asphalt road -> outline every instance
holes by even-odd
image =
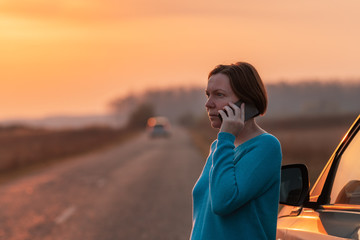
[[[172,137],[165,139],[149,139],[146,134],[125,143],[68,160],[0,185],[0,239],[13,240],[113,240],[121,239],[134,240],[148,239],[153,240],[184,240],[189,238],[191,227],[191,190],[202,169],[204,161],[200,154],[193,146],[187,133],[180,129],[173,129]]]

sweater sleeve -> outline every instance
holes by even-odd
[[[226,215],[231,213],[247,203],[251,200],[260,196],[270,188],[277,180],[280,176],[281,158],[281,153],[280,144],[276,138],[269,134],[261,138],[243,151],[235,159],[235,149],[234,144],[235,136],[229,133],[223,132],[218,133],[218,139],[216,147],[214,151],[209,177],[210,185],[210,196],[213,213],[220,215]]]

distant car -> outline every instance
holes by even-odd
[[[149,118],[148,121],[147,127],[149,135],[151,138],[162,137],[168,137],[171,135],[170,132],[170,124],[167,118],[163,117],[151,117],[153,118]]]
[[[280,198],[280,204],[285,204],[279,213],[277,225],[277,240],[297,240],[310,239],[321,240],[360,239],[360,135],[359,131],[360,125],[360,114],[334,152],[309,194],[309,185],[308,174],[306,166],[301,164],[287,165],[282,167]]]

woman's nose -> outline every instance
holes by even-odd
[[[205,104],[206,109],[207,108],[211,108],[216,106],[215,105],[211,98],[208,98]]]

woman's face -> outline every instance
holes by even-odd
[[[208,98],[205,105],[211,124],[213,128],[221,128],[221,121],[218,115],[218,111],[223,109],[230,102],[235,102],[239,100],[239,99],[235,94],[232,89],[230,84],[230,80],[227,75],[220,73],[212,75],[209,79],[206,90],[206,94]]]

